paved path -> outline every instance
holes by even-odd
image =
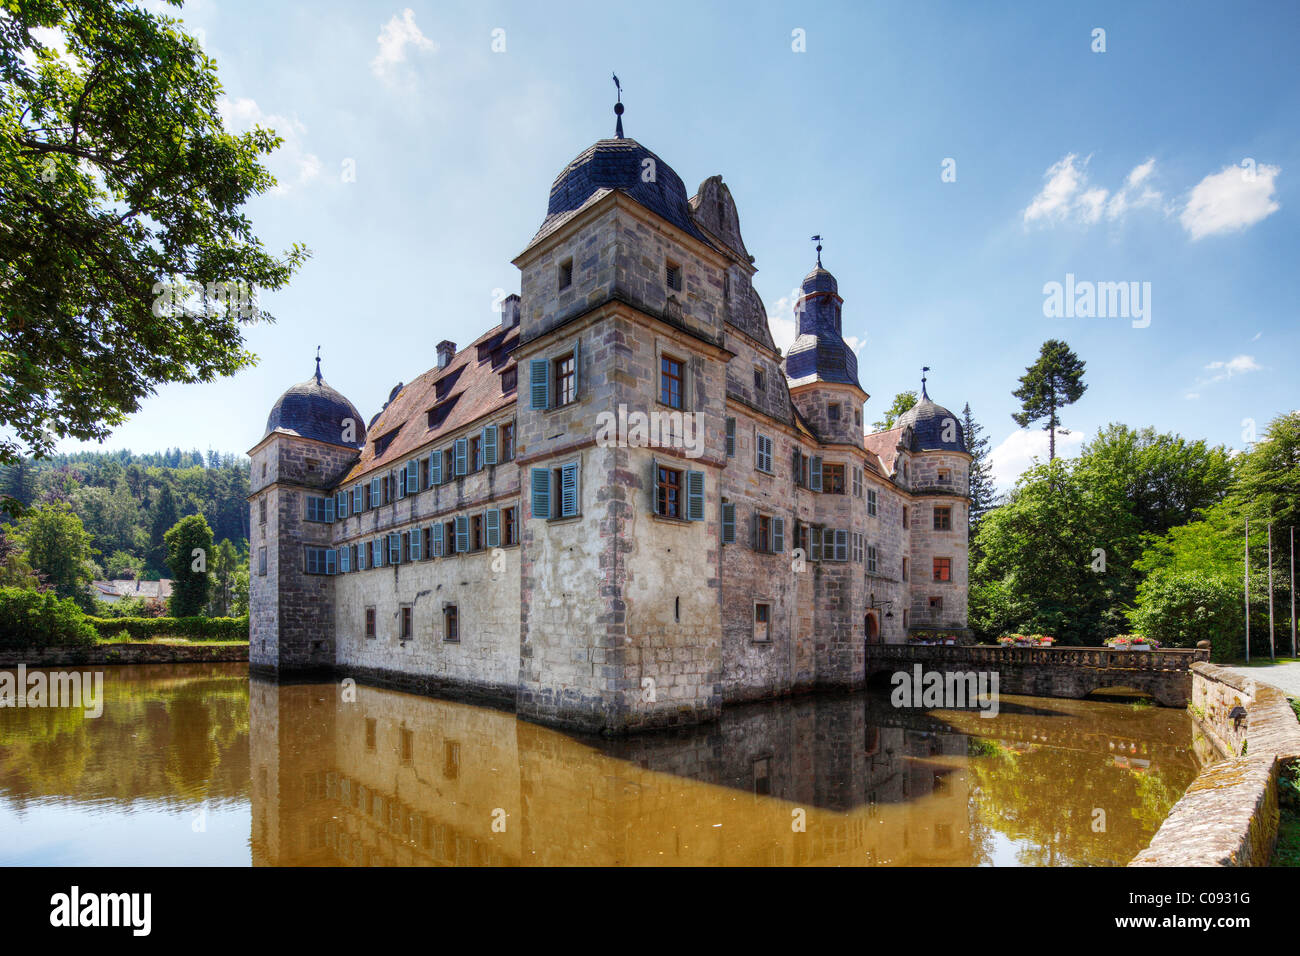
[[[1300,697],[1300,662],[1295,662],[1246,667],[1238,666],[1226,668],[1238,675],[1273,685],[1291,697]]]

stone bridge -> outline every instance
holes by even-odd
[[[866,676],[910,670],[919,663],[925,671],[956,672],[986,671],[999,673],[999,694],[1078,699],[1102,688],[1128,688],[1150,694],[1160,705],[1183,708],[1190,701],[1192,688],[1191,663],[1209,660],[1209,648],[1134,651],[1092,647],[1030,648],[991,646],[875,644],[867,646]]]

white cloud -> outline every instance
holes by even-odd
[[[1193,240],[1220,233],[1240,231],[1262,220],[1280,208],[1274,197],[1275,181],[1281,167],[1261,164],[1250,169],[1229,165],[1220,172],[1208,175],[1193,188],[1179,221]]]
[[[1046,183],[1021,214],[1026,225],[1036,222],[1061,223],[1073,219],[1086,225],[1094,225],[1104,216],[1112,222],[1121,219],[1132,209],[1158,206],[1163,198],[1161,193],[1145,184],[1155,170],[1156,159],[1150,158],[1132,169],[1127,176],[1123,185],[1113,193],[1107,188],[1090,184],[1086,170],[1090,157],[1078,162],[1078,154],[1070,153],[1049,167],[1044,176]]]
[[[229,99],[223,97],[217,102],[224,126],[231,132],[244,132],[256,126],[273,130],[282,140],[282,144],[267,160],[268,167],[277,180],[277,185],[271,191],[271,195],[284,195],[293,189],[318,179],[323,166],[316,155],[307,151],[303,141],[306,128],[298,119],[264,112],[254,99],[249,98]]]
[[[416,23],[413,10],[406,8],[400,17],[396,14],[382,27],[377,39],[379,50],[370,65],[373,74],[387,85],[397,85],[401,75],[400,67],[407,62],[408,47],[416,53],[427,55],[436,52],[438,45],[424,35]]]
[[[1214,382],[1229,378],[1236,374],[1241,374],[1261,370],[1262,366],[1258,364],[1252,356],[1242,354],[1225,361],[1213,361],[1205,366],[1206,370],[1217,373],[1208,379],[1208,382]]]
[[[1000,493],[1010,490],[1023,472],[1036,463],[1044,463],[1048,460],[1049,433],[1039,428],[1015,430],[991,451],[989,457],[994,485]],[[1083,435],[1075,430],[1065,435],[1058,429],[1056,437],[1056,453],[1058,458],[1071,457],[1077,454],[1083,444]]]

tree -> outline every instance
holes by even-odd
[[[147,557],[150,567],[161,572],[168,566],[168,554],[165,538],[166,533],[177,523],[178,515],[170,483],[161,483],[151,508],[149,516],[150,526],[149,552]]]
[[[965,403],[962,414],[964,438],[967,450],[972,456],[968,471],[968,494],[971,500],[968,510],[968,529],[970,538],[974,538],[980,519],[992,506],[995,494],[989,459],[989,439],[983,435],[984,429],[974,420],[969,403]]]
[[[239,550],[227,539],[223,539],[213,551],[212,570],[213,586],[208,609],[209,615],[223,617],[231,615],[231,608],[234,597],[235,577],[242,562]]]
[[[1275,418],[1269,425],[1263,438],[1241,457],[1234,494],[1239,510],[1256,521],[1272,521],[1276,527],[1294,527],[1300,524],[1300,412],[1293,412]]]
[[[249,366],[254,358],[243,346],[243,325],[273,318],[255,303],[254,290],[281,288],[310,253],[296,244],[278,258],[266,252],[241,209],[247,201],[276,184],[261,162],[282,140],[261,127],[236,136],[225,130],[219,113],[217,66],[176,21],[124,0],[6,1],[0,21],[0,314],[0,421],[14,436],[0,439],[0,461],[15,461],[22,442],[38,456],[49,454],[57,438],[104,439],[160,383],[209,381]]]
[[[889,408],[883,412],[883,419],[872,424],[877,432],[891,430],[898,417],[915,406],[919,399],[915,391],[908,390],[897,394]]]
[[[4,528],[0,526],[0,588],[9,587],[31,590],[42,589],[40,577],[32,568],[18,542],[11,537],[5,534]]]
[[[26,551],[28,561],[60,598],[75,600],[84,607],[89,607],[91,598],[86,589],[93,577],[91,538],[84,528],[81,521],[66,504],[41,505],[28,511],[18,523],[16,536]]]
[[[201,515],[192,515],[179,520],[164,536],[167,552],[167,562],[172,574],[173,583],[169,606],[172,616],[187,617],[201,615],[206,608],[210,585],[210,579],[207,566],[213,555],[213,546],[211,530]]]
[[[1043,429],[1049,432],[1049,462],[1055,458],[1055,440],[1058,429],[1064,434],[1069,433],[1060,427],[1059,409],[1078,401],[1088,387],[1082,381],[1085,365],[1064,341],[1052,339],[1044,343],[1037,361],[1026,369],[1026,374],[1020,378],[1021,387],[1011,394],[1021,402],[1022,412],[1012,414],[1012,418],[1022,429],[1037,421],[1047,419]]]

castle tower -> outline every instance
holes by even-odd
[[[250,450],[250,668],[273,676],[328,670],[334,663],[334,553],[331,549],[335,504],[332,488],[353,463],[365,439],[365,423],[354,405],[322,379],[319,357],[314,376],[286,391],[271,409],[263,439]]]
[[[971,457],[966,448],[961,420],[946,408],[931,401],[923,377],[921,400],[896,420],[895,429],[911,429],[910,469],[905,481],[913,496],[910,542],[911,563],[909,624],[911,630],[964,630],[967,626],[968,578],[968,473]]]

